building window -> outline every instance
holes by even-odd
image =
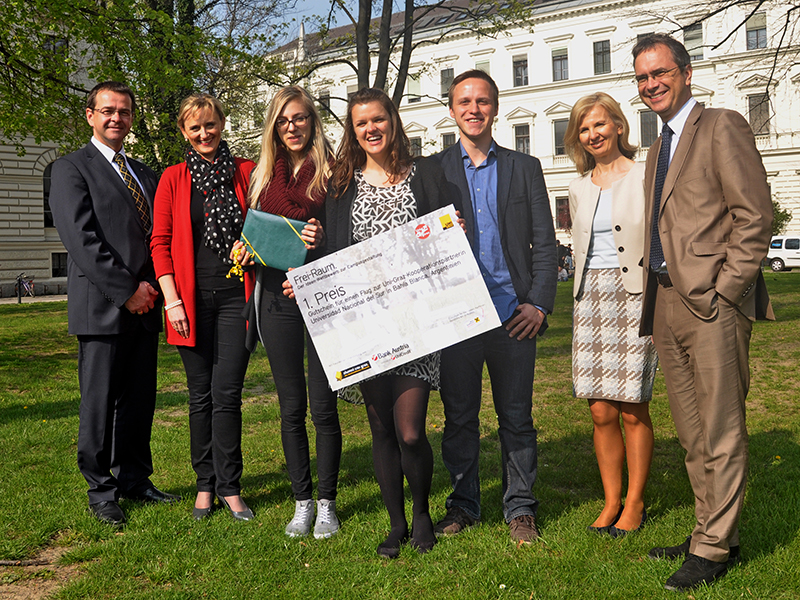
[[[515,147],[516,151],[526,154],[531,154],[530,141],[530,127],[527,123],[522,125],[515,125],[514,129]]]
[[[52,162],[45,167],[43,174],[43,205],[44,227],[54,227],[54,223],[49,201],[51,182]]]
[[[323,117],[332,115],[332,112],[330,106],[331,99],[329,90],[324,90],[319,93],[318,99],[318,103],[320,108],[321,115]]]
[[[594,42],[593,46],[594,60],[594,74],[597,75],[609,73],[611,72],[611,63],[610,40],[604,40],[602,41]]]
[[[515,56],[513,59],[514,87],[526,86],[529,84],[528,73],[528,61],[526,56]]]
[[[659,135],[658,118],[656,113],[651,110],[644,110],[639,113],[640,129],[640,148],[648,148],[654,144]]]
[[[456,143],[456,133],[445,133],[441,135],[442,151],[452,146]]]
[[[566,154],[564,143],[564,138],[568,123],[568,119],[559,119],[553,121],[554,135],[554,156],[562,156]]]
[[[49,77],[57,81],[68,75],[62,73],[63,68],[67,59],[69,47],[68,40],[64,38],[53,35],[47,35],[43,43],[42,70]],[[68,92],[68,85],[65,83],[61,88],[65,94]],[[48,84],[56,88],[60,87],[58,83],[53,82]]]
[[[354,84],[352,85],[348,85],[347,88],[347,95],[348,101],[359,91],[358,84]]]
[[[413,103],[420,102],[421,98],[420,74],[408,75],[407,86],[407,95],[409,103]]]
[[[553,50],[552,55],[553,77],[553,81],[560,81],[569,79],[568,70],[568,57],[567,48],[562,49]]]
[[[454,78],[454,68],[448,68],[446,69],[442,69],[440,73],[440,81],[441,97],[447,97],[449,90],[451,84]]]
[[[703,60],[703,38],[702,23],[697,23],[683,28],[684,36],[684,45],[687,50],[692,61],[696,61]]]
[[[556,197],[556,229],[570,230],[572,226],[571,217],[569,207],[569,197]]]
[[[751,16],[746,23],[747,45],[747,50],[766,48],[767,44],[766,31],[766,13],[758,13]]]
[[[770,132],[770,105],[769,94],[756,94],[748,96],[748,110],[749,122],[755,136],[756,135],[768,135]]]
[[[485,61],[480,61],[475,63],[475,69],[478,70],[482,71],[485,73],[490,75],[490,61],[488,60],[483,60]]]
[[[64,252],[51,253],[51,275],[53,278],[62,277],[67,277],[67,259],[68,253]]]
[[[412,156],[417,157],[422,156],[422,138],[418,137],[409,138],[411,152]]]

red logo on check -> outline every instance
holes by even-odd
[[[417,226],[415,230],[416,236],[420,239],[425,239],[430,236],[431,231],[428,225],[423,223]]]

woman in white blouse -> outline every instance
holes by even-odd
[[[644,492],[652,458],[654,438],[648,403],[651,398],[657,355],[650,339],[638,337],[643,286],[644,204],[644,165],[632,161],[637,149],[628,142],[629,126],[618,103],[609,94],[597,93],[579,100],[573,107],[564,143],[581,176],[570,184],[569,195],[575,260],[572,362],[574,396],[588,399],[594,426],[594,444],[605,495],[605,507],[588,530],[619,537],[642,528],[647,518],[644,500]],[[623,468],[626,457],[628,466],[627,492],[623,503]]]

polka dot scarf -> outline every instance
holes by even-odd
[[[234,242],[239,239],[243,225],[243,219],[241,206],[236,196],[233,181],[235,170],[235,163],[227,144],[224,140],[220,142],[214,162],[208,162],[197,151],[190,147],[186,152],[186,162],[190,172],[193,184],[203,195],[203,209],[204,213],[203,244],[216,253],[225,264],[232,264],[229,255]]]

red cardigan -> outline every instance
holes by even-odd
[[[182,301],[189,323],[189,338],[182,338],[172,327],[167,318],[166,330],[168,343],[181,346],[194,346],[196,342],[196,304],[195,291],[196,287],[193,239],[190,212],[192,182],[189,170],[185,162],[167,168],[161,178],[155,195],[153,229],[150,247],[157,277],[173,274],[178,295]],[[235,158],[234,189],[245,215],[247,210],[247,196],[251,173],[256,164],[250,160]],[[245,273],[245,294],[248,299],[254,289],[255,278],[252,270]]]

